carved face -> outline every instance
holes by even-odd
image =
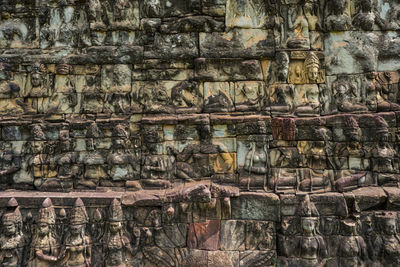
[[[386,131],[384,131],[380,133],[379,136],[381,142],[387,142],[389,139],[389,133]]]
[[[4,234],[7,236],[11,236],[15,235],[16,231],[16,227],[15,223],[11,222],[4,222],[3,225],[4,230]]]
[[[344,13],[345,9],[346,9],[347,1],[348,0],[335,0],[337,1],[332,1],[331,4],[331,8],[337,13],[335,14],[340,14]]]
[[[120,222],[110,222],[109,227],[111,233],[117,233],[121,228],[122,227]]]
[[[82,232],[84,225],[82,224],[73,224],[75,225],[71,225],[70,230],[72,235],[78,235]]]
[[[33,73],[31,76],[31,83],[33,87],[37,87],[41,86],[41,75],[38,73]]]
[[[121,137],[115,137],[117,138],[113,138],[112,141],[114,148],[125,148],[126,146],[126,142],[125,138]]]
[[[289,58],[287,54],[285,53],[280,53],[277,55],[278,71],[278,77],[277,77],[279,81],[286,81],[288,77],[289,67]]]
[[[396,221],[393,217],[393,219],[386,220],[385,224],[384,229],[385,234],[389,235],[396,234],[397,230],[396,232]]]
[[[32,152],[33,153],[38,153],[42,152],[45,146],[45,142],[43,141],[35,141],[33,142],[32,143],[32,148],[31,146]]]
[[[370,12],[372,9],[372,4],[373,6],[372,0],[360,0],[360,4],[362,8],[363,11],[366,12]]]
[[[317,82],[318,77],[319,73],[319,68],[316,66],[312,66],[308,68],[307,75],[310,82]]]
[[[312,218],[302,218],[301,223],[302,228],[304,232],[304,233],[309,234],[313,234],[315,229],[316,224],[316,220]]]
[[[46,223],[41,223],[38,225],[39,233],[39,234],[43,236],[48,234],[50,230],[49,225]]]

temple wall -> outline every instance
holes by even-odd
[[[400,161],[399,152],[400,130],[400,3],[395,0],[50,0],[2,0],[0,7],[0,266],[57,266],[120,266],[400,266]]]

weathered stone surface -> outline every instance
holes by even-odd
[[[188,248],[193,248],[209,250],[216,250],[219,248],[220,236],[220,220],[210,220],[210,221],[199,223],[193,223],[189,225],[187,244]]]
[[[201,266],[400,266],[399,250],[400,164],[399,148],[400,132],[400,61],[399,56],[400,2],[387,0],[127,0],[50,0],[46,1],[1,0],[0,9],[0,265],[13,267],[88,266],[188,267]]]
[[[245,219],[266,220],[277,221],[279,220],[279,199],[276,195],[267,193],[251,193],[243,192],[240,196],[236,198],[232,198],[232,217],[238,219],[240,218]]]
[[[225,33],[220,33],[216,32],[212,33],[200,33],[199,39],[200,45],[200,57],[209,57],[222,58],[226,57],[253,58],[263,58],[272,56],[274,52],[274,41],[272,36],[272,32],[266,30],[252,29],[235,29]]]

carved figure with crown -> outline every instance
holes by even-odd
[[[60,262],[59,266],[74,267],[91,267],[91,241],[90,237],[86,233],[86,225],[89,219],[86,209],[82,200],[78,198],[75,203],[72,209],[70,217],[70,223],[69,228],[64,239],[60,254]]]
[[[54,208],[52,202],[50,198],[46,198],[43,202],[38,215],[36,222],[36,227],[34,235],[32,240],[31,247],[30,256],[29,260],[28,267],[48,267],[53,266],[58,259],[58,255],[60,247],[59,243],[55,236],[55,228],[56,216]]]
[[[135,256],[138,250],[139,241],[140,235],[135,236],[135,246],[132,247],[131,240],[127,234],[124,229],[123,223],[124,221],[122,207],[120,201],[116,199],[114,199],[111,204],[109,210],[109,219],[107,223],[107,227],[105,235],[103,241],[105,260],[104,267],[124,267],[133,266],[131,261],[133,256]]]
[[[43,113],[44,106],[48,105],[48,98],[51,94],[53,83],[53,76],[50,74],[48,72],[45,65],[37,61],[33,64],[29,78],[25,87],[25,96],[29,98],[27,98],[27,103],[29,108],[29,112],[36,113],[36,112]]]
[[[7,208],[1,219],[0,247],[0,265],[6,267],[13,267],[22,266],[23,255],[24,247],[25,243],[24,238],[22,231],[22,217],[17,200],[15,198],[11,198],[7,204]]]
[[[309,195],[305,195],[304,199],[297,210],[297,214],[300,218],[301,232],[290,244],[291,247],[283,247],[281,250],[286,258],[285,260],[289,262],[289,266],[300,266],[309,267],[324,266],[327,258],[327,248],[323,237],[319,233],[318,227],[319,223],[319,213],[314,204],[310,199]]]
[[[374,266],[400,266],[400,236],[398,232],[398,222],[397,213],[393,212],[385,212],[380,214],[376,214],[375,217],[380,233],[377,237],[373,244],[375,254],[373,258],[374,258]]]
[[[395,174],[398,169],[398,163],[396,160],[397,153],[390,142],[389,126],[383,117],[377,116],[375,119],[375,123],[376,135],[378,139],[374,146],[372,150],[372,169],[374,173],[374,177],[375,181],[373,181],[379,185],[398,185],[400,181],[399,176]]]
[[[140,167],[138,149],[136,147],[134,152],[130,149],[131,143],[129,137],[129,133],[127,129],[121,123],[115,126],[113,131],[112,146],[110,151],[107,157],[107,161],[109,168],[109,173],[110,177],[114,183],[122,182],[123,183],[128,180],[132,180],[140,175]],[[107,183],[107,181],[103,181],[103,183]]]
[[[333,164],[335,169],[335,186],[337,191],[342,192],[352,190],[367,184],[367,172],[361,170],[369,169],[369,159],[365,158],[366,153],[361,144],[361,130],[356,119],[351,116],[344,118],[344,124],[343,132],[348,142],[336,143],[334,150]]]

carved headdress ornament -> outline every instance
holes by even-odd
[[[376,123],[375,121],[376,127],[376,133],[386,133],[388,132],[388,128],[389,126],[385,120],[380,116],[376,117]]]
[[[94,121],[93,123],[91,123],[87,130],[86,135],[86,137],[91,138],[99,138],[101,136],[101,132],[98,126]]]
[[[56,216],[56,215],[52,202],[50,198],[47,198],[43,201],[42,206],[39,211],[37,223],[46,223],[52,225],[50,224],[55,224]]]
[[[41,73],[46,71],[46,68],[44,64],[42,64],[38,61],[36,61],[32,67],[32,73]]]
[[[114,222],[119,222],[123,221],[123,213],[121,203],[115,197],[110,206],[109,213],[109,221]]]
[[[77,225],[84,224],[88,223],[88,215],[85,207],[83,202],[79,197],[75,202],[74,206],[72,209],[71,215],[70,218],[70,223],[73,225]]]
[[[113,132],[113,136],[116,137],[121,137],[128,138],[129,136],[128,132],[123,125],[119,124],[114,128]]]
[[[313,52],[309,52],[305,60],[304,64],[306,68],[308,68],[315,67],[320,68],[320,61],[317,55]]]
[[[397,214],[393,212],[381,212],[383,213],[379,213],[375,214],[375,216],[378,220],[387,221],[392,220],[396,220],[397,218]]]
[[[357,130],[359,127],[358,123],[355,119],[354,117],[350,116],[349,116],[345,118],[345,127],[350,130]]]
[[[20,212],[18,203],[16,199],[14,198],[12,198],[8,201],[7,206],[7,211],[3,214],[2,218],[2,222],[3,224],[7,222],[16,223],[22,224],[22,216]]]
[[[41,125],[40,125],[37,124],[32,127],[32,131],[33,139],[36,141],[41,141],[46,140],[46,136],[45,133],[44,133]]]
[[[319,213],[315,206],[313,202],[312,203],[308,194],[307,194],[304,199],[300,205],[298,210],[297,213],[300,217],[317,218],[319,217]]]

